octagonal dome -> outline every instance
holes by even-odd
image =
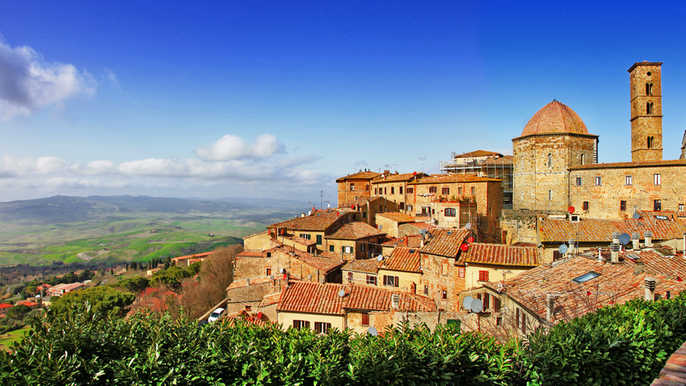
[[[521,136],[541,134],[569,133],[580,134],[589,134],[585,124],[576,112],[566,105],[556,100],[554,100],[536,112],[523,129]]]

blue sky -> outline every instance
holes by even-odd
[[[361,168],[438,172],[438,164],[451,154],[481,148],[511,153],[511,141],[537,110],[555,98],[577,111],[592,133],[600,135],[600,161],[604,162],[629,160],[628,67],[637,60],[663,61],[664,134],[665,158],[677,158],[686,118],[686,56],[684,47],[686,7],[644,2],[578,2],[563,6],[558,2],[352,2],[151,2],[57,2],[9,1],[0,4],[0,201],[58,194],[139,194],[187,197],[284,197],[319,201],[320,188],[335,202],[334,178]]]

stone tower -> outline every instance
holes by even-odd
[[[685,130],[683,138],[682,137],[681,154],[680,159],[682,160],[686,160],[686,130]]]
[[[661,66],[661,62],[644,62],[636,63],[628,69],[630,76],[630,86],[632,162],[659,161],[663,158],[662,125]]]
[[[531,210],[547,212],[566,212],[569,205],[569,167],[597,163],[597,148],[598,136],[590,134],[581,118],[570,108],[557,100],[553,100],[537,112],[529,121],[519,137],[513,139],[513,151],[514,163],[513,178],[514,182],[513,203],[514,210]]]

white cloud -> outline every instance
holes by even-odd
[[[92,76],[84,71],[79,71],[73,64],[51,63],[47,62],[34,50],[28,46],[12,47],[0,40],[0,118],[7,119],[17,115],[27,115],[39,108],[60,103],[67,99],[80,94],[91,94],[95,92],[95,82]]]
[[[204,160],[213,161],[220,161],[235,160],[249,158],[267,158],[279,152],[282,147],[278,142],[276,137],[269,134],[265,134],[258,136],[254,144],[250,144],[246,142],[241,138],[235,135],[227,134],[209,146],[196,149],[196,155]]]

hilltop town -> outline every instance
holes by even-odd
[[[512,156],[481,149],[453,156],[441,165],[442,174],[361,170],[337,179],[337,204],[335,208],[312,208],[292,219],[270,225],[262,232],[244,237],[244,250],[235,257],[234,280],[226,290],[226,298],[217,306],[225,317],[245,316],[278,323],[284,328],[307,328],[323,334],[333,328],[375,334],[402,321],[425,324],[432,328],[441,324],[459,324],[463,331],[479,330],[500,338],[523,336],[540,327],[546,328],[607,306],[638,298],[652,300],[672,298],[686,289],[686,179],[686,135],[679,160],[663,160],[661,63],[640,61],[629,68],[631,161],[598,163],[599,139],[572,108],[556,100],[539,109],[512,140]]]

